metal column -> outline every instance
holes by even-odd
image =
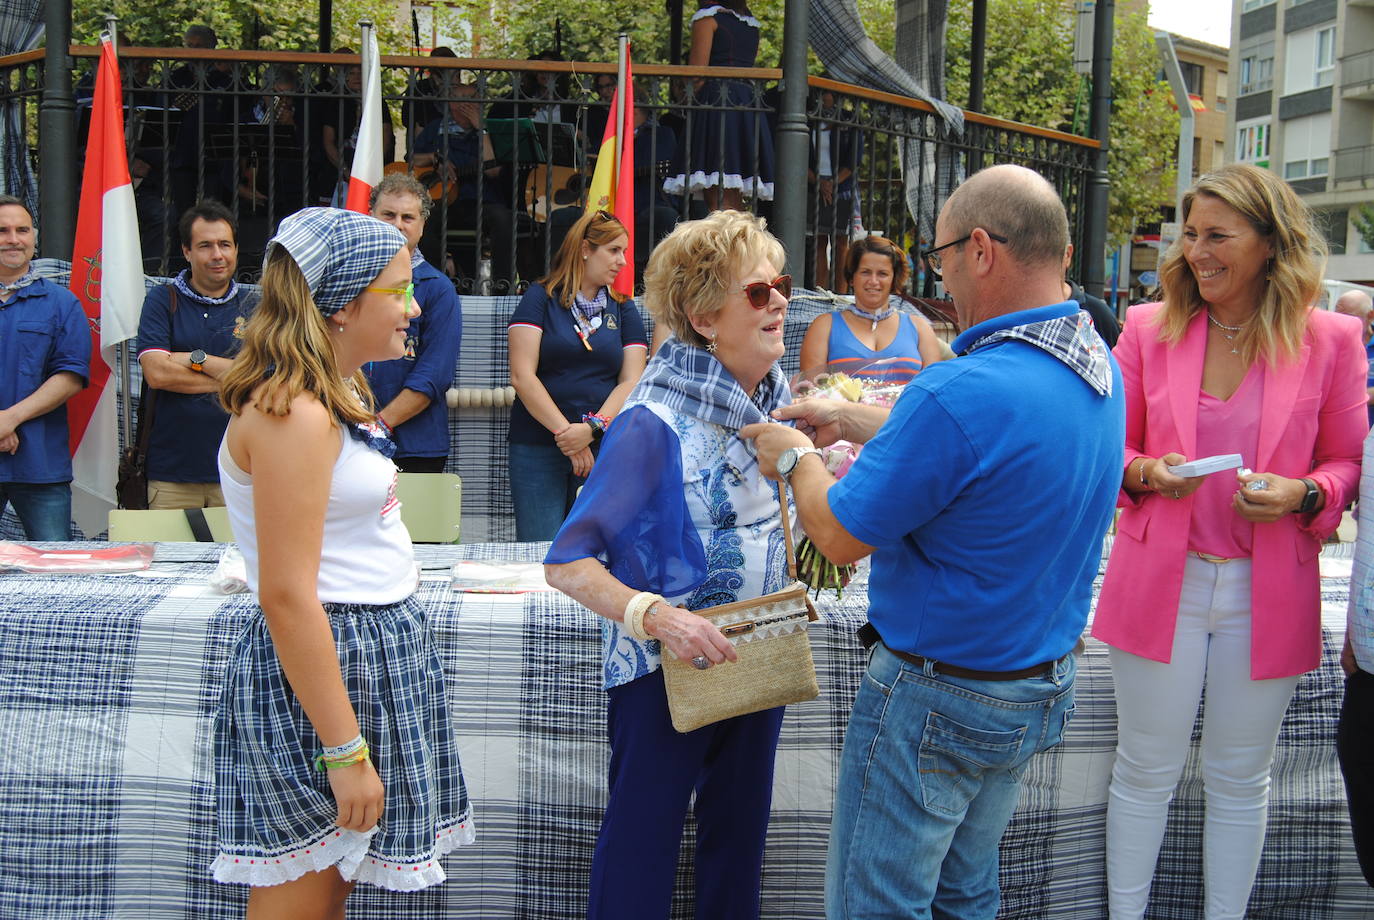
[[[70,260],[74,241],[78,182],[77,173],[75,104],[72,90],[71,63],[68,53],[72,10],[71,0],[46,0],[45,13],[46,54],[44,88],[40,103],[39,126],[40,148],[39,213],[41,256]]]
[[[1081,275],[1085,292],[1101,297],[1105,286],[1105,247],[1109,201],[1108,159],[1110,114],[1112,99],[1111,76],[1114,0],[1097,0],[1094,18],[1092,79],[1093,91],[1089,133],[1102,144],[1096,155],[1093,171],[1088,181],[1085,215]]]
[[[784,245],[787,255],[787,271],[798,278],[804,273],[806,237],[806,196],[796,191],[806,188],[810,141],[806,120],[807,80],[807,56],[809,25],[809,0],[786,0],[785,5],[781,92],[775,140],[774,223],[771,229]]]

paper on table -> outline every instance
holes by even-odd
[[[1237,453],[1232,454],[1216,455],[1191,461],[1181,464],[1166,467],[1171,474],[1185,478],[1194,477],[1240,468],[1243,463],[1242,455]]]
[[[496,563],[463,560],[452,565],[452,586],[455,591],[469,593],[520,593],[555,590],[544,580],[542,563]]]
[[[31,573],[58,574],[122,574],[148,569],[154,554],[154,547],[147,543],[112,545],[105,548],[64,550],[37,548],[18,543],[0,542],[0,571],[13,570]]]

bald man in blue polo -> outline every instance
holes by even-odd
[[[1087,621],[1093,583],[1120,482],[1125,437],[1121,374],[1086,313],[1064,298],[1060,280],[1068,236],[1066,213],[1053,187],[1030,169],[1004,165],[977,172],[951,195],[937,220],[935,246],[924,254],[930,270],[941,274],[965,332],[952,343],[957,358],[930,366],[911,382],[891,410],[821,399],[799,402],[776,413],[797,420],[798,428],[763,423],[740,431],[756,441],[761,468],[790,483],[804,530],[831,561],[850,562],[872,553],[868,623],[860,635],[873,647],[846,734],[832,824],[825,889],[829,920],[928,917],[993,920],[999,906],[998,844],[1015,808],[1022,770],[1033,755],[1059,743],[1072,712],[1076,646]],[[841,439],[866,443],[856,463],[841,482],[826,472],[812,442],[823,445]]]

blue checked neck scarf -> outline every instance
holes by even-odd
[[[791,395],[786,379],[775,362],[751,398],[718,359],[702,348],[689,345],[671,335],[650,362],[626,404],[653,402],[734,432],[749,424],[772,421],[769,415],[774,409],[791,402]],[[738,442],[744,446],[749,459],[743,470],[758,461],[751,442]]]
[[[1112,392],[1112,373],[1106,345],[1096,331],[1088,313],[1081,311],[1074,315],[1016,326],[996,331],[978,339],[960,354],[966,355],[982,347],[999,341],[1020,340],[1039,348],[1053,356],[1074,371],[1102,396],[1110,396]]]
[[[239,286],[237,281],[231,279],[230,286],[224,295],[218,298],[205,295],[194,290],[189,284],[189,269],[185,269],[173,279],[172,283],[181,295],[197,303],[214,306],[222,305],[235,299],[239,294]]]
[[[425,261],[421,251],[418,247],[411,253],[411,266],[413,272],[416,269]]]
[[[897,311],[890,305],[871,313],[862,310],[855,302],[847,305],[845,309],[852,314],[866,321],[870,322],[875,330],[878,323],[893,315]]]
[[[13,282],[9,283],[0,282],[0,289],[6,293],[11,294],[36,282],[41,276],[30,266],[26,272]]]
[[[583,297],[580,291],[575,293],[572,309],[573,320],[584,340],[599,328],[602,322],[601,317],[605,309],[607,301],[606,287],[602,287],[594,298],[589,300]]]

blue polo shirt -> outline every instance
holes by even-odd
[[[448,457],[450,446],[446,393],[454,378],[462,332],[461,302],[451,281],[427,262],[421,262],[413,271],[414,295],[422,313],[410,322],[405,357],[390,361],[368,363],[364,368],[379,411],[406,388],[430,398],[430,404],[425,409],[395,429],[394,436],[398,457]]]
[[[230,417],[220,404],[218,392],[187,394],[163,390],[149,390],[156,395],[147,458],[147,473],[150,480],[189,483],[218,483],[217,451]],[[235,298],[223,304],[210,304],[178,292],[176,312],[170,311],[170,285],[161,285],[147,293],[139,320],[138,357],[150,352],[187,352],[202,349],[211,355],[232,359],[239,351],[243,328],[258,297],[241,289]]]
[[[1365,345],[1370,366],[1367,372],[1367,387],[1374,387],[1374,339]],[[1368,419],[1372,427],[1374,427],[1374,407],[1367,408]]]
[[[619,303],[607,296],[601,324],[588,338],[589,351],[577,334],[571,311],[553,299],[541,284],[535,283],[528,289],[517,306],[508,327],[527,326],[542,330],[536,375],[566,419],[577,423],[585,413],[596,413],[618,382],[626,347],[648,347],[643,324],[632,298]],[[530,414],[518,399],[511,409],[509,440],[516,443],[554,445],[554,436]]]
[[[996,671],[1016,670],[1061,657],[1073,647],[1085,626],[1105,534],[1120,486],[1125,430],[1122,380],[1113,359],[1113,393],[1104,398],[1058,358],[1024,341],[1001,341],[926,368],[906,388],[875,438],[864,447],[851,471],[828,492],[829,507],[850,535],[877,548],[872,557],[869,618],[891,648],[968,668]],[[952,344],[957,354],[993,331],[1077,313],[1078,304],[1066,303],[1003,315],[969,329]]]
[[[58,372],[72,372],[88,383],[93,341],[88,321],[77,298],[68,290],[42,278],[14,292],[0,307],[0,407],[7,408],[32,394],[48,379]],[[72,479],[67,410],[65,404],[18,426],[19,448],[15,455],[0,451],[0,483],[45,483],[68,482]]]

